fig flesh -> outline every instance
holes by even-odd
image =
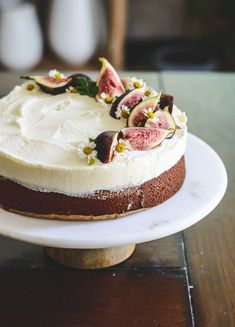
[[[162,129],[170,130],[171,131],[168,136],[168,138],[173,136],[175,132],[176,128],[176,124],[174,119],[170,113],[168,111],[159,109],[154,114],[154,119],[148,119],[145,124],[145,127],[155,128]]]
[[[167,107],[170,114],[172,113],[173,107],[174,97],[172,95],[168,94],[161,94],[159,106],[160,109],[165,109]]]
[[[72,85],[72,79],[71,77],[65,78],[56,78],[48,76],[22,76],[21,78],[30,80],[34,80],[41,89],[43,92],[55,95],[59,94],[64,93],[67,88]]]
[[[157,108],[157,107],[161,94],[159,93],[156,97],[148,98],[145,100],[141,102],[133,108],[128,118],[128,126],[130,127],[134,127],[143,126],[148,117],[147,118],[146,113],[148,110],[152,110],[152,112],[155,112]]]
[[[161,144],[166,137],[168,136],[169,132],[168,130],[155,128],[135,127],[131,127],[133,128],[125,128],[121,131],[123,139],[127,141],[130,148],[130,149],[140,151],[148,150],[153,148]]]
[[[112,65],[104,58],[99,58],[99,60],[102,64],[102,66],[97,80],[98,90],[98,96],[102,93],[104,92],[107,96],[107,97],[114,98],[118,96],[119,96],[125,92],[125,89],[122,83],[120,78]]]
[[[122,95],[117,98],[113,103],[111,107],[110,114],[113,118],[119,119],[121,118],[117,116],[117,113],[122,110],[122,106],[125,106],[131,109],[135,106],[142,101],[142,98],[144,94],[144,88],[140,88],[138,89],[132,89],[134,90],[127,91]]]
[[[118,142],[117,140],[119,132],[115,131],[104,131],[98,135],[94,141],[96,145],[95,149],[97,152],[97,157],[101,162],[106,163],[111,162],[114,156],[114,151],[115,147]]]

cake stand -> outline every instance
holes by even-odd
[[[186,155],[186,179],[180,191],[174,196],[162,204],[153,208],[136,213],[126,217],[113,220],[88,222],[54,221],[24,217],[0,209],[0,234],[16,239],[44,246],[48,255],[58,262],[65,265],[78,268],[102,268],[117,264],[128,258],[134,252],[135,244],[158,239],[186,229],[208,215],[220,202],[226,190],[227,184],[227,177],[226,170],[220,158],[210,146],[195,136],[189,133]]]

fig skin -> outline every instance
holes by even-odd
[[[113,66],[104,58],[102,57],[98,59],[102,64],[100,72],[97,80],[98,90],[98,97],[103,92],[107,94],[107,97],[109,97],[113,98],[119,96],[125,92],[125,89],[121,81],[121,80]]]
[[[166,93],[162,94],[161,95],[159,104],[159,108],[161,109],[165,109],[163,108],[168,107],[168,110],[171,115],[172,113],[174,101],[174,97],[172,95],[168,94],[164,94]]]
[[[128,123],[128,127],[134,127],[143,126],[145,123],[147,119],[147,118],[144,111],[148,109],[149,108],[151,108],[154,113],[157,109],[157,106],[159,101],[160,95],[155,96],[157,97],[148,98],[145,100],[136,105],[132,110],[128,118],[127,125]]]
[[[116,99],[113,103],[110,110],[110,114],[113,118],[117,119],[121,119],[116,117],[116,113],[118,110],[122,105],[126,105],[129,109],[131,109],[136,106],[136,105],[142,101],[142,97],[144,96],[144,88],[140,88],[138,89],[128,90],[123,94]]]
[[[162,129],[171,130],[171,132],[168,136],[167,138],[171,138],[174,134],[176,130],[176,124],[174,119],[171,114],[167,111],[166,110],[158,109],[155,113],[155,117],[159,118],[158,119],[156,122],[152,121],[149,123],[148,119],[145,124],[145,127],[149,128],[157,128]]]
[[[59,78],[61,79],[51,77],[49,76],[21,76],[21,78],[29,80],[32,80],[36,82],[43,92],[48,93],[52,95],[56,95],[59,94],[64,93],[67,88],[72,85],[72,78],[68,77],[69,78]]]
[[[119,132],[115,131],[104,131],[98,135],[94,141],[96,145],[95,149],[97,152],[97,157],[100,161],[104,163],[108,163],[111,162],[114,156],[114,149],[117,143],[118,136]]]
[[[136,127],[132,127],[130,128],[126,128],[122,129],[121,134],[123,136],[121,136],[124,140],[128,141],[129,146],[132,150],[141,151],[149,150],[159,145],[166,139],[170,132],[169,130],[154,128]]]

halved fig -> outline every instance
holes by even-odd
[[[114,102],[111,107],[110,114],[113,118],[120,119],[120,117],[117,117],[117,112],[122,109],[122,106],[127,106],[130,110],[140,102],[142,101],[142,98],[144,94],[144,88],[138,88],[140,89],[135,89],[127,91],[122,95],[117,98]]]
[[[43,91],[46,93],[48,93],[54,95],[64,93],[67,88],[72,85],[72,79],[71,77],[65,78],[56,78],[48,76],[21,76],[21,78],[30,80],[34,80],[42,90]]]
[[[133,108],[128,118],[128,126],[131,127],[137,127],[142,125],[143,124],[144,124],[148,117],[147,118],[146,113],[150,108],[154,113],[157,108],[157,105],[159,101],[161,95],[160,93],[155,97],[149,98],[141,102]]]
[[[159,109],[154,114],[154,119],[148,119],[145,124],[145,127],[155,128],[162,129],[171,130],[171,132],[168,136],[168,138],[173,136],[175,132],[176,128],[176,124],[174,119],[170,113],[168,111]]]
[[[165,109],[167,107],[170,114],[172,113],[174,98],[172,95],[166,94],[161,94],[159,106],[160,109]]]
[[[119,96],[125,92],[125,89],[121,81],[121,80],[113,66],[104,58],[99,58],[99,60],[102,64],[102,66],[97,80],[98,90],[98,96],[102,93],[104,92],[107,96],[108,97],[113,98],[117,96]]]
[[[142,151],[151,149],[161,144],[164,139],[168,136],[169,132],[169,130],[154,128],[137,127],[134,127],[130,128],[126,128],[122,129],[121,134],[122,132],[122,138],[127,141],[128,141],[129,145],[129,147],[133,150]]]
[[[114,150],[116,145],[118,142],[117,140],[119,132],[115,131],[105,131],[98,135],[94,141],[96,145],[95,149],[97,152],[97,157],[101,162],[106,163],[111,162],[113,158],[114,154]]]

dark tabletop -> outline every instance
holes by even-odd
[[[235,221],[234,217],[235,201],[235,173],[234,169],[235,155],[234,145],[235,115],[235,74],[204,73],[146,73],[142,74],[148,81],[174,95],[177,105],[185,110],[189,118],[189,130],[208,142],[221,156],[228,170],[229,182],[228,190],[221,204],[205,219],[181,233],[159,240],[138,245],[132,257],[116,267],[93,271],[78,270],[64,267],[57,264],[46,255],[42,247],[25,243],[0,236],[0,326],[45,327],[107,327],[143,327],[182,327],[186,326],[211,327],[235,327]],[[7,89],[9,83],[15,84],[11,75],[3,74],[1,78],[2,93]]]

